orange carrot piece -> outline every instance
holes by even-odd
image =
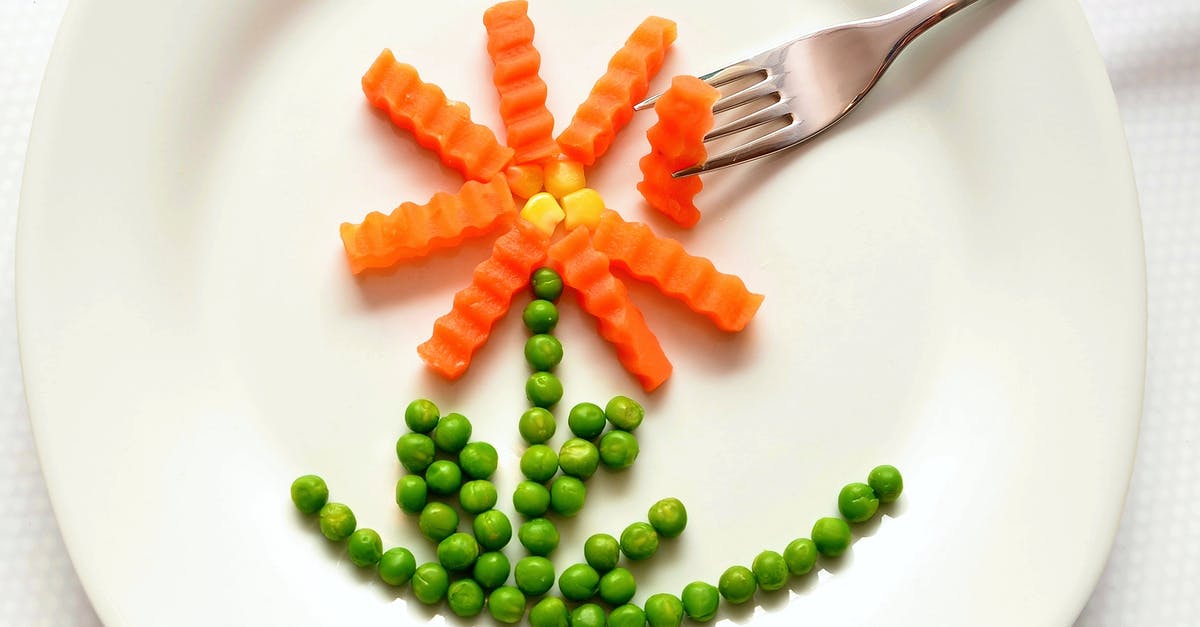
[[[520,220],[510,230],[496,240],[491,256],[475,267],[471,284],[455,294],[452,310],[436,320],[431,338],[418,346],[417,351],[428,367],[450,380],[458,379],[467,370],[473,353],[486,342],[493,326],[508,310],[514,294],[527,285],[533,269],[545,259],[548,237],[535,227],[524,220]]]
[[[510,0],[493,6],[485,11],[483,20],[488,36],[487,49],[494,65],[493,82],[499,95],[499,109],[506,132],[506,142],[515,152],[514,161],[518,164],[544,161],[556,157],[560,151],[553,139],[554,118],[546,106],[547,86],[539,75],[541,56],[533,45],[534,25],[527,15],[528,3],[524,0]]]
[[[397,62],[391,51],[385,48],[362,79],[363,92],[372,105],[386,112],[396,125],[412,132],[421,145],[435,151],[444,164],[459,171],[465,177],[482,182],[489,181],[508,164],[513,155],[513,150],[500,144],[491,130],[471,121],[469,108],[465,104],[449,101],[439,87],[421,80],[416,69],[410,65]]]
[[[437,192],[425,206],[406,201],[389,214],[370,212],[360,224],[343,223],[339,229],[352,273],[357,274],[368,268],[386,268],[402,260],[425,256],[433,250],[457,246],[466,238],[481,235],[506,222],[505,218],[515,214],[516,207],[504,175],[498,175],[486,184],[467,181],[456,194]]]
[[[654,107],[659,120],[646,132],[652,150],[638,162],[644,178],[636,187],[650,205],[680,225],[686,227],[694,226],[700,218],[700,213],[695,206],[694,198],[702,189],[701,179],[697,176],[675,179],[670,176],[672,172],[704,162],[708,156],[702,140],[714,123],[712,107],[720,95],[718,90],[697,78],[689,76],[676,76]]]
[[[627,371],[634,375],[647,392],[654,390],[672,374],[672,367],[655,335],[648,327],[642,314],[630,298],[624,284],[611,274],[607,257],[592,246],[587,229],[577,228],[550,247],[548,255],[567,284],[576,290],[582,307],[596,318],[600,335],[615,346],[618,358]]]
[[[579,106],[567,128],[557,138],[558,145],[567,156],[586,165],[592,165],[609,147],[618,131],[632,118],[634,104],[646,97],[650,80],[660,69],[667,50],[677,37],[676,23],[653,15],[641,23],[622,47],[610,60],[606,73],[596,82],[586,100]]]
[[[681,301],[694,311],[708,317],[719,329],[734,332],[743,330],[760,307],[764,297],[749,291],[739,277],[719,272],[708,259],[691,255],[675,240],[657,236],[645,224],[626,222],[615,212],[606,210],[592,234],[592,244],[615,264],[632,275],[653,284],[665,294]]]

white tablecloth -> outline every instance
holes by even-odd
[[[1200,426],[1200,0],[1082,0],[1104,55],[1122,111],[1139,184],[1145,230],[1150,302],[1149,357],[1146,400],[1136,467],[1119,536],[1100,584],[1076,625],[1080,627],[1179,626],[1200,624],[1200,455],[1196,449]],[[49,502],[32,440],[18,362],[13,297],[13,249],[18,197],[25,150],[39,84],[66,0],[0,0],[0,505],[0,626],[99,625],[67,557]],[[1047,516],[1069,515],[1069,501],[1064,510]]]

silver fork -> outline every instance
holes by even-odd
[[[672,173],[677,178],[723,168],[760,158],[807,141],[835,124],[856,107],[907,45],[939,22],[979,0],[918,0],[898,10],[881,16],[842,24],[815,32],[699,77],[717,87],[744,80],[755,80],[750,85],[720,98],[713,106],[714,114],[769,99],[775,102],[715,128],[703,138],[707,142],[776,121],[787,122],[785,126],[708,159],[703,163]],[[635,110],[647,109],[660,97],[660,93],[635,105]]]

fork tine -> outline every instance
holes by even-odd
[[[765,74],[766,70],[757,65],[751,64],[747,61],[742,61],[697,77],[715,87],[719,87],[754,74]]]
[[[727,151],[707,160],[702,164],[677,171],[672,174],[672,178],[680,178],[723,168],[763,157],[796,144],[806,138],[807,133],[801,130],[803,120],[793,122],[782,128],[778,129],[745,144]]]
[[[759,98],[773,94],[778,93],[778,84],[782,75],[773,75],[768,73],[764,79],[752,85],[734,93],[720,98],[713,106],[713,113],[719,113],[749,103]]]
[[[640,111],[651,107],[661,98],[662,94],[661,92],[647,98],[633,106],[634,111]]]
[[[712,130],[704,136],[704,141],[709,141],[758,126],[791,114],[788,104],[790,100],[785,98],[769,106],[738,119],[729,122]]]
[[[697,77],[715,87],[719,87],[748,76],[758,73],[765,73],[764,69],[745,60],[727,66]],[[650,107],[662,96],[661,92],[643,100],[634,106],[634,111],[640,111]]]

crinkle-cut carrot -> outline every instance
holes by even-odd
[[[701,216],[695,205],[694,198],[702,189],[702,182],[698,176],[675,179],[670,176],[672,172],[704,162],[708,156],[702,140],[714,123],[712,107],[720,95],[717,89],[697,78],[689,76],[676,76],[654,107],[658,120],[646,133],[652,150],[638,162],[644,178],[636,187],[650,205],[680,225],[686,227],[694,226]]]
[[[389,214],[370,212],[360,224],[343,223],[339,229],[352,273],[357,274],[368,268],[386,268],[402,260],[424,256],[433,250],[457,246],[466,238],[483,234],[506,222],[505,218],[513,214],[517,209],[503,174],[498,175],[486,184],[468,180],[456,194],[438,192],[424,206],[406,201]]]
[[[363,90],[369,102],[374,106],[385,111],[396,125],[412,132],[421,145],[435,151],[446,165],[457,170],[468,178],[483,182],[489,181],[509,163],[513,155],[513,149],[500,144],[491,130],[471,121],[469,108],[462,103],[448,101],[443,91],[434,84],[423,82],[413,66],[397,62],[391,51],[384,49],[362,79]]]
[[[491,256],[475,267],[471,284],[455,294],[452,310],[436,320],[431,338],[418,346],[417,353],[432,370],[451,380],[458,379],[467,370],[473,353],[487,341],[493,326],[507,311],[515,293],[527,286],[532,272],[545,259],[548,237],[527,221],[519,220],[512,228],[496,240]]]
[[[647,225],[623,221],[614,211],[605,211],[593,232],[592,242],[596,249],[607,256],[614,264],[638,278],[650,282],[665,294],[681,301],[694,311],[707,317],[721,330],[734,332],[743,330],[760,307],[764,297],[749,291],[739,277],[719,272],[708,259],[691,255],[674,239],[658,237]]]
[[[587,229],[577,228],[551,246],[548,255],[567,284],[576,290],[582,307],[597,319],[599,334],[615,346],[618,358],[625,369],[635,376],[647,392],[654,390],[672,374],[672,367],[655,335],[648,327],[641,312],[631,300],[624,284],[611,274],[607,257],[592,246]]]
[[[487,49],[494,65],[493,82],[499,95],[499,109],[506,132],[506,144],[515,150],[514,162],[520,164],[545,161],[558,155],[559,149],[553,138],[554,118],[546,106],[547,86],[539,75],[541,56],[533,45],[534,25],[527,15],[528,3],[524,0],[511,0],[494,5],[485,11],[483,20],[488,36]]]
[[[632,117],[634,104],[646,97],[650,80],[660,69],[667,50],[677,37],[676,23],[666,19],[652,16],[643,21],[632,34],[624,45],[610,60],[606,73],[596,82],[586,100],[579,106],[567,128],[557,138],[558,145],[566,156],[590,166],[608,149],[616,134]]]

